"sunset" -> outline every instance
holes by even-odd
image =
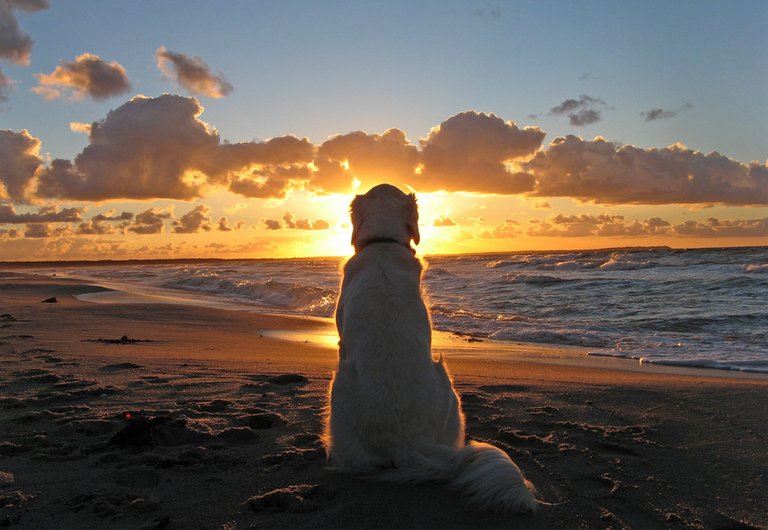
[[[0,0],[0,420],[0,526],[24,528],[398,528],[768,528],[765,453],[768,368],[768,3],[764,1],[454,0],[400,1]]]
[[[655,8],[518,4],[509,2],[410,3],[352,7],[343,3],[269,5],[234,1],[223,11],[199,2],[184,10],[184,22],[177,22],[179,5],[172,2],[122,11],[116,24],[117,3],[9,2],[0,7],[9,32],[0,51],[0,122],[0,239],[3,260],[199,257],[283,257],[349,254],[347,206],[353,195],[389,181],[419,194],[422,226],[430,231],[421,250],[427,254],[637,246],[705,247],[763,245],[768,235],[768,168],[766,162],[765,38],[760,19],[766,8],[758,2],[730,12],[715,4],[661,4]],[[653,31],[649,36],[645,21],[653,18]]]

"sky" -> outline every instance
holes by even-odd
[[[665,245],[676,247],[768,245],[768,3],[763,1],[450,1],[185,1],[0,0],[0,260],[306,257],[351,255],[349,205],[354,196],[383,181],[416,193],[420,207],[421,254],[443,254]]]

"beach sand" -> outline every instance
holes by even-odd
[[[768,378],[756,375],[656,367],[625,360],[585,357],[581,350],[467,341],[460,337],[435,334],[435,353],[444,353],[465,410],[468,437],[498,445],[510,454],[547,503],[533,517],[480,512],[442,484],[387,484],[328,470],[320,438],[328,386],[336,360],[330,321],[238,312],[199,306],[140,303],[96,303],[79,300],[73,295],[102,290],[77,281],[3,273],[0,282],[0,526],[35,528],[299,528],[696,528],[727,529],[768,528]],[[53,296],[60,303],[40,303]]]

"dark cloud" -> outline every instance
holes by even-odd
[[[133,219],[134,215],[132,212],[125,211],[118,215],[114,211],[110,211],[102,214],[97,214],[96,216],[92,217],[92,221],[100,222],[103,221],[129,221]]]
[[[159,234],[164,232],[164,220],[172,218],[172,209],[168,209],[150,208],[136,215],[133,224],[127,227],[127,230],[134,233],[143,235],[150,234]]]
[[[216,230],[224,232],[228,232],[243,229],[245,226],[245,222],[241,220],[237,222],[233,225],[230,225],[226,217],[221,217],[216,224]]]
[[[511,194],[533,190],[534,180],[530,175],[508,169],[507,163],[533,155],[539,148],[545,135],[539,128],[529,127],[521,129],[512,121],[505,121],[496,115],[468,111],[452,117],[431,130],[426,139],[422,140],[421,165],[414,180],[416,189],[423,192],[442,190]]]
[[[674,234],[680,236],[711,237],[764,237],[768,236],[768,218],[739,220],[721,220],[714,218],[710,218],[703,222],[695,221],[690,221],[680,224],[674,225],[673,230]]]
[[[47,223],[40,223],[38,224],[31,224],[27,225],[24,234],[25,238],[52,238],[72,235],[72,233],[68,226],[57,226]]]
[[[281,230],[282,228],[282,224],[279,220],[271,219],[263,219],[262,221],[266,229],[271,230]]]
[[[212,74],[207,64],[200,57],[191,57],[181,53],[172,52],[161,46],[156,52],[157,65],[166,77],[173,79],[182,87],[191,93],[198,95],[202,95],[213,98],[221,98],[229,94],[233,89],[232,85],[221,74],[217,75]]]
[[[71,93],[73,99],[81,99],[88,96],[95,100],[100,101],[129,91],[131,87],[125,69],[118,62],[106,62],[96,55],[85,53],[70,62],[63,61],[51,74],[36,74],[39,84],[31,90],[49,100],[58,98],[63,95],[63,91]]]
[[[0,203],[0,224],[52,223],[53,222],[77,222],[82,221],[81,214],[83,209],[77,208],[68,208],[60,210],[54,206],[48,206],[39,209],[37,213],[28,213],[20,214],[16,212],[13,205],[6,203]]]
[[[40,140],[30,135],[28,131],[23,130],[18,133],[10,130],[0,130],[0,199],[9,198],[16,202],[28,202],[32,181],[37,171],[42,166],[42,160],[39,154],[41,144]]]
[[[329,229],[330,225],[327,221],[320,219],[316,220],[302,219],[298,219],[290,212],[286,212],[282,218],[283,222],[273,219],[265,219],[261,221],[268,230],[279,230],[283,228],[289,229],[308,230],[322,230]]]
[[[687,103],[676,109],[672,110],[668,110],[661,108],[654,108],[641,113],[646,122],[654,121],[660,119],[667,119],[675,117],[680,113],[693,107],[691,103]]]
[[[390,129],[381,134],[370,134],[360,131],[335,136],[320,144],[315,164],[319,171],[313,176],[313,184],[327,191],[350,192],[353,179],[359,180],[362,188],[368,188],[380,182],[408,182],[413,180],[415,170],[419,160],[419,150],[408,141],[404,132],[398,129]]]
[[[33,42],[30,37],[21,31],[13,10],[16,9],[28,12],[33,12],[49,8],[47,1],[39,0],[0,0],[0,59],[5,59],[16,64],[27,65],[29,63]]]
[[[628,145],[618,145],[599,138],[588,142],[574,135],[555,139],[547,149],[539,152],[531,161],[525,164],[525,169],[537,179],[537,185],[533,195],[544,196],[568,196],[579,200],[607,204],[716,204],[749,205],[768,204],[768,166],[754,162],[747,165],[715,153],[705,154],[677,145],[661,149],[643,149]]]
[[[489,17],[494,19],[498,19],[502,18],[502,12],[500,7],[497,2],[489,1],[485,1],[483,6],[478,8],[473,12],[473,16],[480,17]]]
[[[0,69],[0,102],[6,101],[8,98],[8,94],[10,89],[12,85],[12,81],[8,77],[4,75],[2,69]]]
[[[127,228],[127,225],[117,228],[113,224],[103,221],[99,221],[94,218],[89,222],[85,223],[81,223],[75,231],[75,234],[80,235],[103,235],[114,234],[122,231],[122,229]]]
[[[213,225],[210,215],[212,209],[205,205],[200,204],[178,219],[173,222],[173,232],[186,234],[197,233],[203,231],[212,231]]]
[[[22,232],[18,229],[0,229],[0,240],[6,240],[17,239],[22,236]]]
[[[578,100],[572,99],[568,99],[559,105],[550,109],[549,114],[559,116],[568,115],[571,125],[578,126],[582,126],[596,123],[602,119],[601,112],[606,105],[603,100],[586,95],[581,95]]]

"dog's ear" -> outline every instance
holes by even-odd
[[[420,235],[418,225],[418,210],[415,193],[408,194],[407,212],[406,215],[408,232],[415,245],[418,245],[420,241]]]
[[[361,214],[360,209],[362,201],[365,197],[362,195],[356,195],[350,205],[350,209],[352,225],[353,227],[351,239],[351,245],[356,246],[356,241],[358,236],[360,224],[360,216]]]

